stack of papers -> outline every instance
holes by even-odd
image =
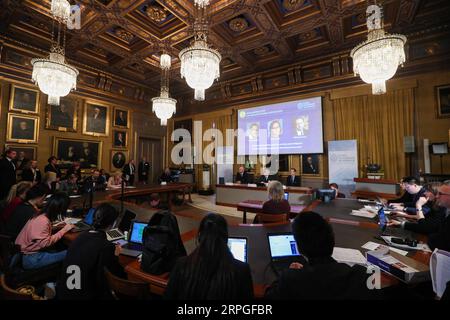
[[[366,259],[362,253],[359,250],[346,248],[335,247],[333,251],[332,257],[337,261],[342,263],[346,263],[350,265],[358,264],[361,265],[366,265]]]
[[[370,211],[364,208],[363,208],[359,210],[351,210],[353,211],[349,214],[355,216],[356,216],[373,219],[373,218],[377,216],[377,212]]]

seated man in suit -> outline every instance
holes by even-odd
[[[329,189],[331,189],[335,190],[336,194],[335,192],[335,198],[346,198],[345,194],[339,192],[339,188],[337,184],[335,183],[330,183],[329,185]]]
[[[300,253],[304,256],[308,263],[304,265],[297,262],[292,263],[290,267],[282,272],[277,280],[266,293],[267,297],[272,299],[327,300],[340,299],[344,300],[351,299],[369,299],[377,297],[378,291],[368,289],[367,280],[370,275],[366,273],[366,268],[359,265],[351,267],[344,263],[339,263],[332,258],[333,251],[335,244],[334,233],[330,224],[321,216],[314,212],[304,212],[296,217],[292,225],[292,231]]]
[[[406,192],[410,194],[412,198],[410,202],[400,203],[393,203],[394,208],[394,213],[398,216],[402,216],[406,218],[410,216],[415,216],[417,212],[416,204],[418,203],[420,198],[427,198],[426,193],[427,190],[420,185],[418,181],[415,177],[406,177],[403,181]],[[431,210],[432,205],[431,201],[425,201],[421,208],[424,214],[428,214]]]
[[[296,175],[296,170],[295,168],[291,168],[290,170],[290,174],[287,178],[286,186],[300,186],[300,177]]]
[[[235,183],[242,184],[246,184],[250,183],[250,179],[249,175],[245,172],[245,170],[244,166],[240,166],[236,175],[235,179]]]
[[[263,169],[263,173],[259,178],[258,183],[262,183],[266,184],[270,182],[270,181],[277,180],[277,177],[274,175],[270,175],[270,170],[269,168],[265,168]]]

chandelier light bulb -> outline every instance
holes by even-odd
[[[51,12],[54,17],[62,21],[66,21],[69,19],[71,11],[71,6],[68,0],[52,0],[51,5]]]
[[[196,5],[201,8],[203,8],[209,5],[209,0],[194,0],[195,5]]]
[[[162,54],[160,58],[160,65],[161,69],[170,69],[171,65],[171,56],[167,54]]]

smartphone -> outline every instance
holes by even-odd
[[[383,207],[381,207],[378,212],[379,222],[380,229],[383,233],[386,229],[388,221],[384,211]]]

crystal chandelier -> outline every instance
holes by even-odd
[[[66,24],[70,14],[70,4],[64,0],[52,0],[51,10],[53,18],[52,35],[52,45],[48,58],[38,58],[30,60],[33,66],[32,77],[32,81],[37,85],[42,92],[48,95],[48,103],[51,105],[59,105],[61,97],[68,95],[70,91],[76,89],[76,81],[79,73],[77,69],[67,64],[65,60],[65,53],[64,49],[65,39],[65,33],[62,24]],[[56,38],[54,34],[54,23],[56,19],[58,23]]]
[[[194,39],[190,47],[184,49],[180,52],[179,56],[181,63],[181,77],[186,79],[188,85],[195,90],[195,99],[201,101],[205,100],[205,90],[211,86],[215,80],[219,78],[220,74],[220,66],[221,56],[219,52],[209,47],[207,43],[207,23],[202,16],[196,18],[194,25]],[[196,0],[196,3],[199,7],[208,5],[209,1],[204,1]]]
[[[52,0],[51,5],[51,12],[54,17],[62,21],[66,21],[69,18],[71,10],[71,6],[69,2],[66,0]]]
[[[159,97],[152,98],[152,110],[161,121],[161,125],[167,125],[167,121],[176,111],[176,104],[177,100],[169,97],[169,72],[171,64],[171,59],[169,55],[163,54],[160,59],[160,66],[162,70],[161,79],[161,91]]]
[[[406,43],[406,37],[402,35],[385,33],[382,24],[382,9],[377,5],[372,5],[367,8],[366,13],[367,17],[368,39],[354,48],[350,55],[353,59],[353,68],[355,75],[359,74],[362,80],[367,83],[372,84],[372,93],[375,95],[386,93],[386,86],[385,81],[393,77],[397,70],[398,66],[403,64],[405,60],[404,44]]]
[[[208,4],[209,6],[209,0],[194,0],[195,5],[200,6],[198,7],[203,8],[207,6]]]

